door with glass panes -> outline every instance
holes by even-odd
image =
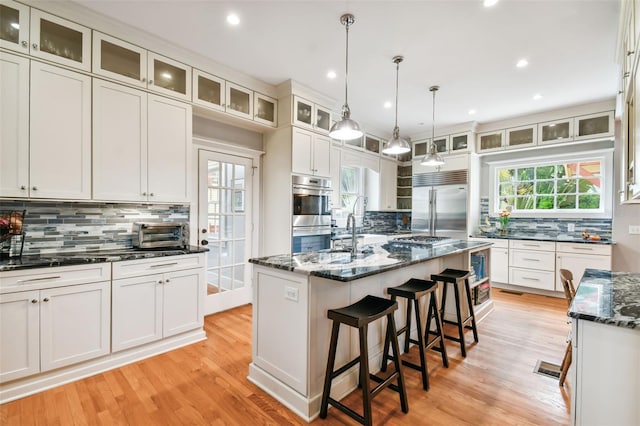
[[[210,314],[251,302],[251,279],[248,261],[251,252],[252,164],[251,159],[203,150],[199,150],[199,245],[208,247],[207,258],[207,295],[205,301],[205,314]]]

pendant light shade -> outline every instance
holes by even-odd
[[[395,125],[393,131],[392,137],[386,144],[385,148],[383,149],[383,153],[388,154],[403,154],[412,150],[408,142],[400,137],[398,123],[397,125],[398,107],[398,85],[399,65],[403,60],[403,56],[394,56],[393,61],[396,65],[396,91],[395,114]]]
[[[350,118],[350,109],[348,105],[348,56],[349,26],[355,22],[355,17],[351,14],[345,14],[341,16],[340,21],[345,27],[346,31],[346,49],[345,72],[345,101],[342,108],[342,116],[341,120],[335,123],[330,130],[329,135],[331,138],[339,140],[350,140],[362,137],[363,133],[358,123]]]
[[[437,149],[435,143],[435,93],[439,90],[439,86],[431,86],[429,89],[433,95],[432,137],[428,153],[422,160],[421,165],[428,166],[441,166],[445,163],[442,157],[438,154]]]

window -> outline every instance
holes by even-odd
[[[583,157],[545,158],[496,163],[492,164],[493,188],[492,206],[494,214],[510,205],[513,214],[526,216],[529,212],[537,215],[578,216],[602,216],[611,213],[611,184],[606,172],[611,173],[611,156],[600,153]]]
[[[344,209],[351,210],[359,195],[362,195],[361,186],[361,173],[359,167],[342,167],[340,176],[341,178],[341,189],[340,194],[341,198],[340,203],[340,207]]]

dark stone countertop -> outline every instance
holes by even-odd
[[[505,235],[502,235],[498,233],[490,233],[486,234],[480,234],[472,235],[473,238],[491,238],[502,239],[525,240],[560,242],[576,243],[597,244],[602,244],[607,245],[616,244],[615,241],[606,238],[596,241],[581,238],[580,236],[573,236],[565,234],[538,234],[516,233],[509,233]]]
[[[208,249],[196,246],[188,246],[187,248],[173,249],[136,249],[132,248],[126,249],[96,251],[76,252],[46,253],[38,255],[25,255],[20,258],[0,259],[0,272],[24,269],[35,268],[65,266],[92,263],[110,262],[180,255],[208,252]]]
[[[352,261],[350,253],[333,250],[322,250],[294,255],[285,254],[249,259],[250,263],[338,281],[346,282],[396,269],[448,255],[462,253],[476,248],[489,247],[492,243],[458,240],[451,240],[450,242],[436,244],[431,247],[421,244],[389,241],[388,243],[365,246],[364,252]]]
[[[574,298],[568,312],[570,317],[628,328],[640,328],[640,273],[622,272],[615,272],[606,270],[586,269],[578,287]]]

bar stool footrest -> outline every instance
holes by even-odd
[[[395,391],[396,392],[400,393],[400,390],[396,384],[391,383],[392,379],[397,379],[398,372],[395,372],[385,379],[379,377],[373,374],[370,374],[370,379],[380,384],[371,390],[372,397],[378,393],[382,390],[387,387]]]
[[[349,407],[339,401],[329,397],[328,401],[330,405],[332,405],[355,420],[363,424],[365,423],[365,418],[361,415]]]

